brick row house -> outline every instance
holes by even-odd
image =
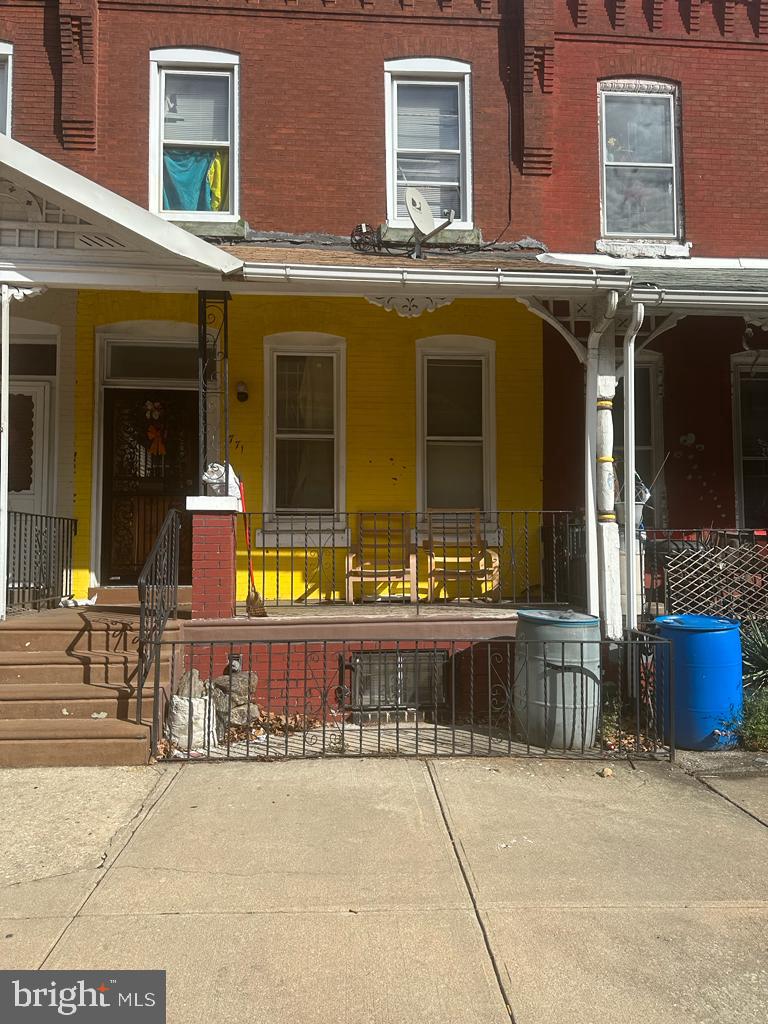
[[[766,202],[758,183],[768,147],[764,132],[768,1],[596,3],[585,0],[316,0],[137,3],[133,0],[31,0],[0,3],[0,256],[9,445],[0,480],[8,537],[4,550],[7,606],[35,604],[34,564],[40,530],[56,531],[72,578],[60,596],[136,601],[136,585],[170,509],[190,509],[181,528],[179,574],[197,619],[232,618],[255,589],[275,630],[315,629],[280,616],[299,605],[316,619],[325,605],[376,613],[388,626],[415,607],[471,607],[491,637],[524,605],[579,606],[601,617],[604,635],[617,638],[643,614],[651,589],[641,549],[683,531],[754,531],[768,526],[768,267]],[[249,516],[233,515],[242,498],[220,496],[203,476],[211,462],[231,466],[243,485]],[[416,253],[408,187],[417,189],[440,231]],[[638,534],[617,522],[635,515],[635,470],[651,490]]]

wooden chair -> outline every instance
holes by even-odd
[[[427,529],[426,550],[428,566],[428,601],[433,602],[439,587],[443,592],[442,600],[459,600],[463,598],[496,601],[500,599],[500,560],[498,551],[489,545],[484,515],[480,510],[458,510],[427,513]],[[455,583],[456,597],[447,596],[450,583]]]
[[[407,513],[359,513],[356,541],[347,556],[346,577],[346,597],[349,604],[355,603],[355,588],[359,587],[361,602],[367,600],[408,600],[415,603],[418,599],[417,570],[417,557],[411,534],[411,515]]]

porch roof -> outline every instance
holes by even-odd
[[[618,259],[614,257],[584,254],[552,254],[539,255],[536,259],[544,265],[558,267],[583,266],[602,273],[611,267],[623,270],[631,276],[631,286],[625,297],[626,301],[643,303],[648,311],[676,312],[692,315],[696,314],[741,316],[753,313],[756,318],[768,315],[768,259],[736,258],[691,258],[687,259],[635,258]]]
[[[532,255],[508,250],[485,250],[455,254],[427,252],[424,259],[412,260],[405,251],[394,255],[358,252],[341,245],[296,244],[285,246],[253,244],[221,246],[242,261],[242,269],[228,276],[228,284],[247,283],[249,291],[377,296],[377,288],[392,293],[454,297],[478,295],[543,296],[567,296],[577,292],[627,291],[631,278],[624,268],[597,269],[576,265],[545,265]]]
[[[5,135],[0,135],[0,215],[4,239],[0,276],[9,283],[69,284],[83,286],[103,284],[110,272],[122,286],[132,287],[139,271],[150,271],[149,283],[168,274],[202,274],[210,288],[211,280],[240,269],[243,263],[235,255],[201,239],[76,172]]]

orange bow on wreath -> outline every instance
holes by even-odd
[[[147,436],[150,442],[148,451],[151,455],[166,456],[165,433],[164,427],[151,423],[147,426]]]

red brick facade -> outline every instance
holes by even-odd
[[[386,216],[383,63],[390,58],[425,55],[461,59],[471,63],[475,221],[486,239],[538,237],[552,250],[592,252],[600,234],[597,82],[604,77],[637,76],[668,79],[680,84],[685,237],[696,256],[767,255],[768,197],[756,186],[768,161],[768,137],[763,130],[768,79],[768,0],[702,2],[698,0],[517,0],[338,0],[200,0],[182,5],[166,0],[149,5],[126,0],[0,2],[0,39],[14,43],[14,136],[145,206],[148,195],[149,50],[155,47],[192,46],[240,53],[240,213],[254,229],[348,233],[357,222],[382,223]]]
[[[231,513],[193,513],[192,564],[192,617],[203,619],[223,619],[235,617],[236,556],[236,516]]]

